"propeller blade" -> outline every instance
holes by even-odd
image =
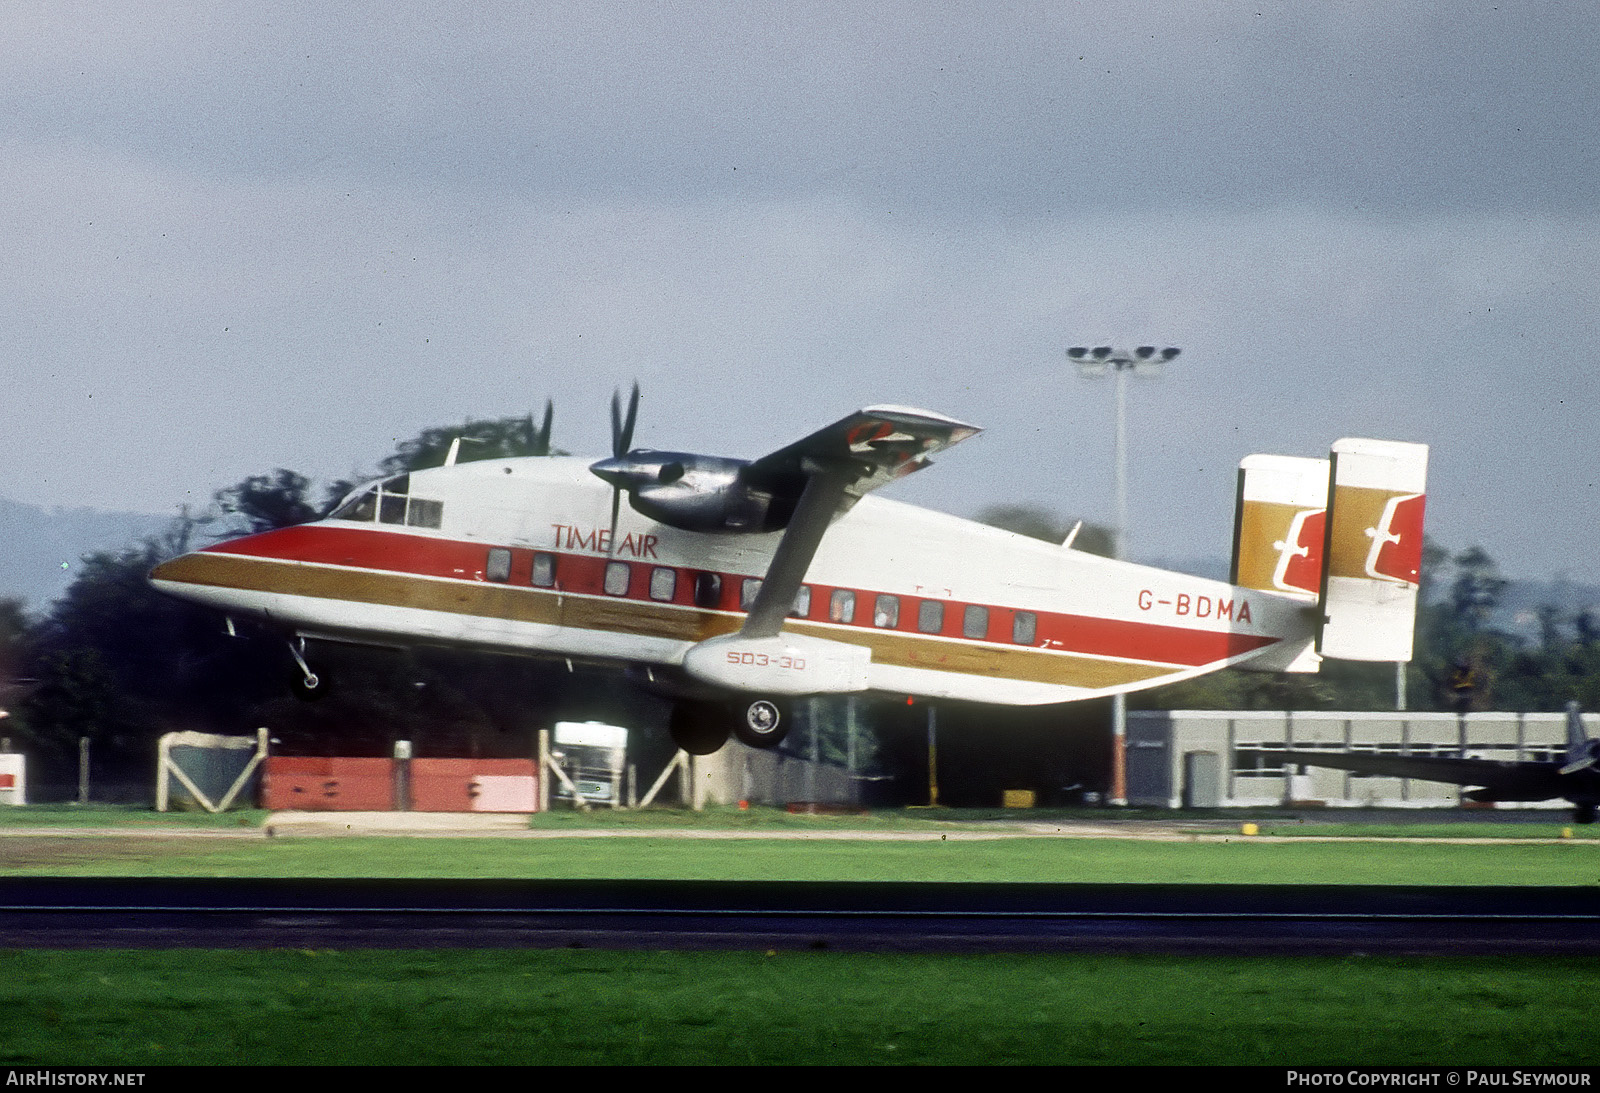
[[[616,532],[619,518],[621,491],[620,486],[613,486],[608,540],[608,553],[614,556],[616,547]]]
[[[542,423],[536,430],[533,425],[531,412],[528,419],[528,426],[530,435],[529,454],[536,456],[549,456],[551,449],[551,441],[553,410],[553,402],[547,398]]]
[[[626,453],[621,446],[621,422],[620,391],[614,391],[611,403],[611,430],[612,452],[613,458],[619,458]]]
[[[1592,767],[1596,764],[1597,760],[1594,756],[1588,756],[1563,766],[1559,769],[1559,773],[1563,775],[1569,775]]]
[[[620,456],[625,454],[632,449],[632,445],[640,396],[640,389],[638,383],[634,382],[630,395],[626,417],[620,428],[620,432],[617,437],[617,448],[614,454]]]
[[[620,391],[614,391],[611,408],[613,459],[622,459],[631,449],[640,395],[639,385],[635,380],[630,395],[625,419],[621,410]],[[611,554],[615,553],[615,536],[620,508],[621,486],[618,482],[613,485],[609,541]]]

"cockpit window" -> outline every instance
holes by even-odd
[[[381,523],[439,529],[442,525],[442,503],[409,496],[409,474],[390,478],[345,501],[330,514],[331,518],[351,521],[370,522],[375,519]]]
[[[412,497],[409,502],[407,521],[408,526],[438,529],[442,527],[442,502]]]
[[[377,507],[378,487],[373,487],[365,492],[346,501],[331,514],[332,518],[345,520],[371,522],[374,518]]]
[[[380,483],[379,522],[393,524],[404,524],[406,520],[406,512],[409,490],[409,475],[400,475]]]

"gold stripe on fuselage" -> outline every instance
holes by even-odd
[[[505,584],[430,578],[206,552],[182,556],[158,567],[152,576],[155,580],[413,609],[692,642],[739,630],[743,617],[731,613],[621,598],[604,598]],[[792,620],[785,627],[793,632],[868,647],[876,664],[1093,689],[1142,682],[1180,673],[1185,668],[1117,661],[1031,648],[992,646],[897,632]]]

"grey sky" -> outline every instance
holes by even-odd
[[[927,405],[989,429],[894,494],[967,515],[991,500],[1042,502],[1069,516],[1109,517],[1110,384],[1080,380],[1064,366],[1066,344],[1151,341],[1185,348],[1170,374],[1133,391],[1135,551],[1170,556],[1221,554],[1228,544],[1234,464],[1252,450],[1318,455],[1339,435],[1373,435],[1433,444],[1429,532],[1451,548],[1481,543],[1513,574],[1600,581],[1597,385],[1590,363],[1600,292],[1600,219],[1596,208],[1599,16],[1590,4],[1385,3],[1187,4],[726,4],[411,5],[13,4],[0,24],[0,265],[1,495],[36,503],[162,511],[278,465],[331,479],[373,466],[395,442],[433,424],[523,412],[555,398],[557,444],[600,452],[610,390],[637,377],[645,389],[639,443],[754,456],[871,401]]]

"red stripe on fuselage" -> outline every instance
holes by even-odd
[[[210,552],[303,563],[404,573],[412,576],[485,582],[489,544],[438,538],[368,525],[341,527],[314,523],[268,532],[204,548]],[[1276,637],[1234,632],[1205,630],[992,605],[975,605],[989,608],[988,644],[1017,648],[1009,639],[1015,614],[1029,610],[1038,616],[1034,649],[1197,667],[1244,654],[1276,643]],[[722,573],[719,600],[714,606],[694,604],[694,575],[714,571],[630,559],[539,550],[557,557],[558,591],[739,613],[741,582],[755,575]],[[850,589],[856,596],[855,618],[867,622],[835,623],[866,631],[889,630],[913,635],[977,641],[962,635],[965,601],[934,600],[945,605],[943,626],[937,635],[918,630],[918,604],[925,598],[899,592],[900,607],[897,627],[881,628],[870,625],[877,590]],[[631,575],[626,597],[610,597],[604,590],[604,570],[613,560],[629,563]],[[529,586],[535,549],[513,547],[510,579],[504,584]],[[670,601],[650,599],[650,571],[659,566],[676,570],[676,585]],[[827,623],[830,595],[838,586],[807,582],[813,590],[808,621]]]

